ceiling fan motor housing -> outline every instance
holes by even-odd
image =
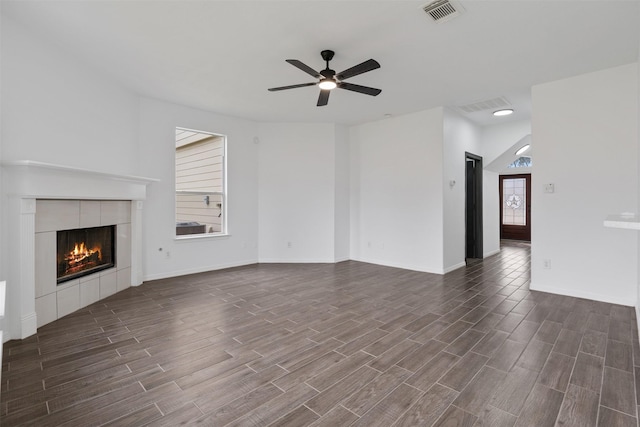
[[[319,72],[325,78],[329,79],[333,79],[335,75],[335,71],[328,68],[325,69]]]
[[[332,60],[332,59],[334,55],[334,51],[330,50],[323,50],[321,53],[323,60],[328,62],[328,61]]]

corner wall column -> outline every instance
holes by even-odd
[[[17,253],[19,257],[19,280],[15,285],[19,286],[20,310],[20,331],[19,338],[22,339],[29,337],[37,332],[37,317],[35,309],[35,224],[36,202],[36,198],[19,198],[20,203],[19,230],[20,237],[18,241],[19,247]]]
[[[133,200],[131,203],[131,246],[131,286],[139,286],[143,281],[143,270],[142,265],[143,261],[142,246],[142,219],[144,202],[139,200]]]

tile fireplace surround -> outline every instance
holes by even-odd
[[[146,187],[157,179],[115,174],[32,161],[17,161],[2,164],[3,182],[7,195],[8,255],[9,261],[6,266],[7,281],[7,310],[2,328],[5,332],[4,340],[25,338],[35,333],[38,327],[129,286],[138,286],[142,281],[142,230],[141,226],[143,201],[146,197]],[[55,240],[56,230],[88,226],[117,224],[117,263],[115,267],[56,286],[55,264],[47,268],[52,255],[55,262]],[[46,253],[48,249],[53,249],[53,255]]]
[[[36,202],[35,225],[35,308],[37,318],[37,328],[131,286],[131,201],[58,200],[38,199]],[[105,270],[57,284],[56,269],[57,231],[95,226],[116,225],[116,266]]]

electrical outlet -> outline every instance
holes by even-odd
[[[168,259],[170,258],[170,251],[165,251],[165,258]]]
[[[551,260],[549,259],[544,259],[543,261],[544,269],[551,269]]]
[[[290,240],[288,243],[287,241],[287,246],[288,248],[292,248],[292,243]]]
[[[372,243],[370,240],[367,244],[368,249],[369,248],[372,248]]]

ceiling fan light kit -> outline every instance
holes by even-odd
[[[329,96],[331,90],[337,88],[344,89],[372,96],[376,96],[381,93],[380,89],[344,82],[344,80],[381,67],[377,61],[370,59],[341,72],[337,73],[329,67],[329,61],[334,57],[334,52],[330,50],[322,50],[321,55],[326,64],[326,68],[318,72],[300,61],[293,59],[288,59],[285,61],[319,80],[318,82],[312,83],[305,83],[279,87],[269,88],[268,91],[276,91],[318,85],[321,89],[318,99],[317,106],[322,106],[327,105]]]
[[[319,85],[320,89],[327,90],[331,90],[337,87],[337,84],[335,80],[331,79],[323,79],[319,82],[318,87]]]

